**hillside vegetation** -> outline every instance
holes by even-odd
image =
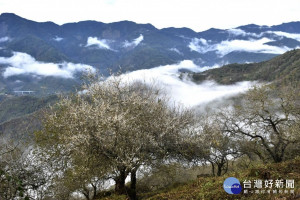
[[[262,85],[254,87],[240,97],[239,102],[229,106],[224,104],[222,110],[208,111],[200,115],[193,110],[176,105],[170,106],[169,98],[156,86],[137,82],[123,84],[122,77],[114,76],[107,80],[91,75],[81,89],[87,93],[75,93],[63,96],[59,99],[55,96],[40,98],[32,96],[15,96],[3,95],[0,104],[0,131],[13,139],[7,143],[4,138],[0,147],[0,199],[34,199],[33,194],[41,195],[42,200],[60,200],[81,199],[75,197],[74,192],[89,200],[95,199],[116,200],[128,199],[133,200],[145,199],[152,200],[225,199],[294,199],[299,195],[300,173],[300,103],[300,89],[294,85],[298,83],[300,51],[294,50],[266,62],[243,65],[230,65],[198,74],[192,74],[199,81],[215,79],[219,83],[228,84],[246,80],[256,80],[289,85],[284,87],[274,87],[274,85]],[[269,179],[295,179],[294,194],[250,194],[228,195],[222,187],[225,179],[233,176],[240,180],[242,185],[244,180]],[[27,133],[27,138],[34,138],[34,151],[30,152],[19,149],[13,145],[17,138],[22,138]],[[41,109],[55,102],[57,103],[49,109],[45,110]],[[107,191],[107,180],[113,185]]]
[[[260,164],[245,170],[239,170],[235,172],[231,172],[225,175],[218,177],[202,177],[200,176],[194,180],[187,183],[173,186],[154,193],[140,194],[140,199],[151,200],[232,200],[236,199],[263,200],[286,200],[299,199],[300,195],[300,157],[293,160],[275,164],[262,165]],[[259,179],[264,180],[266,179],[266,174],[270,174],[269,179],[294,179],[295,181],[294,195],[288,194],[257,194],[253,193],[247,194],[230,195],[225,192],[223,188],[223,183],[227,177],[236,177],[240,181],[243,186],[243,180],[255,180]],[[124,196],[112,196],[108,197],[99,198],[98,200],[124,200],[128,199]]]
[[[276,57],[268,61],[258,63],[244,64],[232,64],[221,67],[222,68],[213,69],[200,73],[194,73],[190,75],[196,82],[201,82],[205,80],[214,80],[221,84],[232,84],[241,81],[260,81],[269,82],[274,81],[285,84],[289,83],[299,84],[300,76],[300,50],[293,50],[281,55]]]
[[[30,114],[53,103],[58,99],[57,96],[53,95],[46,97],[41,97],[41,98],[33,96],[9,96],[10,95],[3,97],[3,98],[0,102],[0,123],[29,114]]]
[[[8,136],[10,138],[15,138],[21,137],[26,138],[32,136],[32,132],[40,128],[41,127],[40,114],[40,110],[56,102],[58,98],[55,94],[47,97],[23,96],[12,96],[8,95],[1,97],[0,106],[0,135]]]

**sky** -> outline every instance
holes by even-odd
[[[42,22],[47,21],[52,21],[58,24],[62,24],[70,22],[76,22],[84,20],[94,20],[106,23],[127,20],[139,23],[152,23],[156,28],[177,27],[187,27],[199,32],[213,27],[216,28],[226,29],[248,24],[252,23],[260,25],[275,25],[292,21],[300,21],[300,0],[0,0],[0,13],[9,12],[14,13],[22,17],[36,21]]]

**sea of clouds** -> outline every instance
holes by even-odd
[[[220,85],[212,81],[206,81],[201,84],[198,84],[194,82],[187,77],[183,76],[180,77],[180,69],[184,69],[195,72],[201,72],[211,68],[212,67],[200,67],[196,65],[190,60],[185,60],[177,64],[161,66],[150,69],[146,69],[134,71],[126,74],[121,75],[123,80],[128,81],[139,81],[144,82],[147,84],[157,84],[163,88],[171,98],[174,101],[188,107],[191,107],[208,103],[218,99],[231,97],[241,93],[245,92],[256,83],[247,81],[240,82],[233,85]],[[214,66],[215,68],[219,66]]]
[[[201,72],[212,68],[216,68],[220,66],[204,67],[199,67],[190,60],[185,60],[176,64],[156,67],[149,69],[138,70],[121,75],[124,80],[135,81],[142,81],[148,84],[157,84],[163,88],[166,91],[173,101],[177,102],[189,107],[196,106],[200,104],[208,103],[217,99],[233,96],[246,91],[254,84],[251,82],[242,82],[228,86],[220,85],[212,81],[207,81],[201,84],[197,84],[185,76],[180,76],[180,70],[183,69],[194,72]],[[11,57],[0,57],[0,64],[7,65],[2,74],[2,76],[6,78],[16,75],[26,75],[51,76],[63,78],[74,78],[74,74],[78,72],[83,72],[88,70],[92,72],[96,70],[92,66],[81,64],[76,64],[67,62],[59,63],[48,63],[37,61],[31,56],[25,53],[14,52]]]
[[[21,75],[25,74],[29,75],[46,76],[51,76],[63,78],[74,78],[74,75],[78,72],[83,72],[88,70],[93,72],[96,70],[91,66],[83,64],[76,64],[68,62],[56,63],[51,63],[41,62],[36,60],[31,56],[25,53],[17,52],[13,52],[13,55],[10,57],[0,57],[0,64],[9,65],[5,69],[2,74],[5,78],[16,75]]]
[[[191,107],[206,104],[218,100],[231,97],[245,92],[256,83],[245,81],[230,85],[220,85],[213,81],[206,81],[200,84],[194,82],[180,72],[183,69],[193,72],[201,72],[212,68],[216,68],[221,66],[198,66],[190,60],[184,60],[184,61],[171,65],[160,66],[149,69],[138,70],[121,75],[124,78],[130,81],[143,81],[149,84],[155,83],[163,87],[173,100],[186,106]],[[278,31],[268,31],[261,33],[248,33],[240,29],[231,29],[227,30],[230,35],[247,37],[249,39],[235,39],[222,41],[217,44],[203,38],[192,38],[188,46],[191,51],[196,51],[200,53],[206,53],[210,51],[214,51],[221,57],[233,51],[241,51],[259,53],[282,54],[291,49],[284,46],[280,47],[267,44],[273,41],[275,37],[290,38],[300,41],[300,34],[282,32]],[[87,70],[91,71],[95,71],[94,67],[83,64],[76,64],[68,62],[56,63],[49,63],[37,61],[31,56],[25,53],[15,52],[11,57],[0,57],[0,63],[7,66],[2,72],[2,76],[6,78],[12,76],[26,74],[42,76],[52,76],[64,78],[73,78],[77,72],[82,72]],[[93,46],[102,49],[113,50],[110,45],[114,41],[92,37],[88,37],[86,47]],[[140,36],[130,41],[126,41],[119,44],[124,48],[134,48],[140,44],[144,39],[142,33]],[[5,42],[11,39],[8,37],[0,38],[0,42]],[[177,48],[172,48],[168,50],[183,54]],[[53,40],[60,41],[64,39],[57,37]]]

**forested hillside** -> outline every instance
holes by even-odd
[[[206,80],[213,80],[221,84],[232,84],[241,81],[254,81],[271,82],[273,81],[279,84],[299,84],[300,78],[300,50],[293,50],[281,55],[276,57],[268,61],[263,62],[259,63],[243,64],[234,64],[226,65],[222,67],[217,69],[213,69],[200,73],[194,73],[190,75],[196,82],[200,82]]]

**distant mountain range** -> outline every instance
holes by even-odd
[[[191,60],[200,67],[238,63],[248,63],[264,61],[290,50],[300,47],[300,22],[294,22],[273,26],[260,26],[252,24],[231,29],[224,30],[218,29],[211,29],[201,32],[196,32],[187,28],[172,28],[158,29],[150,24],[138,24],[128,21],[124,21],[106,24],[101,22],[91,21],[85,21],[60,25],[50,22],[40,23],[25,19],[10,13],[2,13],[0,17],[0,91],[8,93],[18,90],[30,90],[48,94],[60,91],[70,91],[80,83],[79,79],[81,71],[90,70],[98,70],[104,74],[108,74],[109,69],[116,72],[120,67],[125,71],[151,68],[163,65],[176,63],[183,60]]]
[[[191,80],[192,80],[200,85],[205,81],[213,80],[222,85],[228,85],[243,81],[250,81],[271,82],[280,87],[291,84],[300,87],[300,50],[292,50],[274,58],[268,61],[264,61],[259,63],[241,64],[231,64],[215,69],[210,69],[201,73],[181,72],[181,77],[185,77],[189,76]],[[44,97],[24,96],[4,95],[0,95],[0,136],[3,135],[15,138],[21,137],[22,133],[26,137],[41,126],[40,122],[41,116],[40,118],[41,109],[53,104],[59,99],[54,95]]]

